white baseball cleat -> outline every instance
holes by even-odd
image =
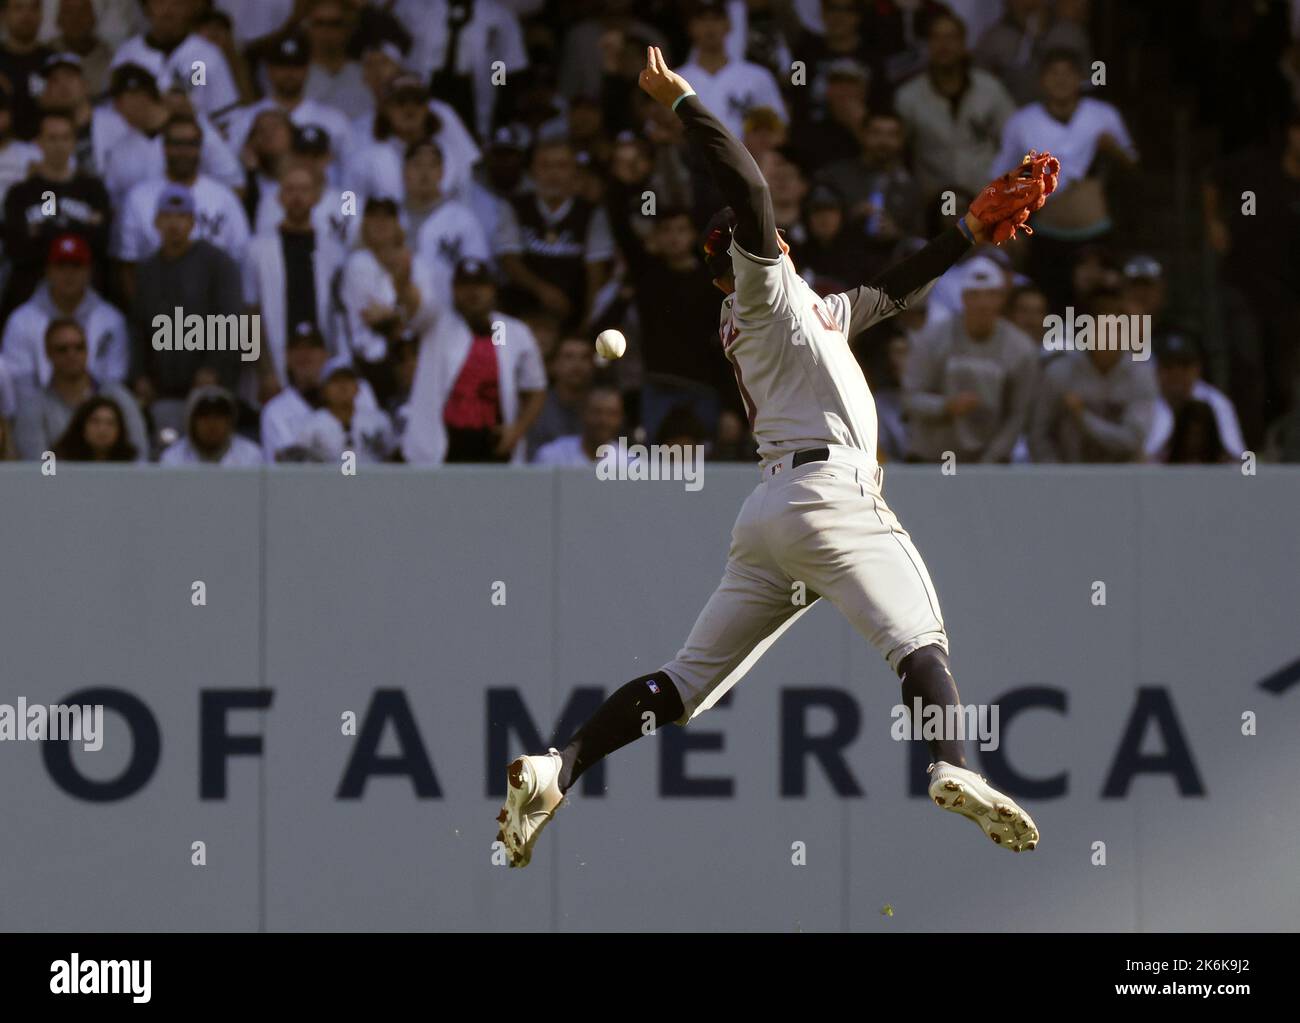
[[[982,777],[967,769],[940,761],[929,765],[929,796],[939,807],[961,814],[977,823],[993,842],[1016,852],[1036,849],[1040,836],[1032,818],[1009,797],[993,788]]]
[[[496,819],[501,826],[496,839],[503,843],[510,856],[509,867],[526,867],[530,861],[532,849],[541,832],[565,798],[558,785],[561,760],[559,752],[552,747],[546,755],[522,756],[513,761],[508,768],[507,799]]]

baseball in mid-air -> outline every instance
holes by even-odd
[[[626,350],[627,344],[625,336],[617,329],[606,329],[599,334],[596,340],[596,352],[604,359],[617,359],[623,356]]]

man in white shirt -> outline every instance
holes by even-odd
[[[360,63],[347,57],[347,42],[355,21],[349,6],[341,0],[318,0],[304,24],[311,40],[311,63],[305,88],[306,95],[311,99],[339,110],[351,121],[373,111],[373,102],[363,76]]]
[[[582,433],[573,435],[563,436],[541,446],[534,455],[533,462],[540,465],[583,467],[594,467],[603,457],[618,459],[617,439],[624,420],[624,407],[621,393],[615,388],[607,386],[596,386],[589,391],[584,401],[582,416]],[[603,453],[599,450],[604,445],[612,445]]]
[[[115,207],[120,206],[130,188],[142,180],[162,175],[166,169],[162,132],[173,114],[159,95],[154,77],[142,66],[126,64],[114,68],[110,83],[110,102],[98,106],[92,115],[91,138],[93,158]],[[218,132],[205,117],[196,116],[203,135],[198,165],[203,173],[232,188],[242,187],[245,175],[238,158]]]
[[[1016,167],[1029,149],[1053,153],[1062,163],[1057,189],[1045,206],[1033,218],[1032,260],[1035,278],[1047,294],[1053,311],[1058,312],[1073,299],[1070,276],[1079,247],[1102,238],[1113,228],[1101,177],[1108,165],[1125,168],[1137,163],[1138,155],[1120,112],[1109,102],[1081,95],[1084,69],[1073,50],[1054,50],[1044,55],[1040,78],[1043,100],[1021,108],[1007,120],[1002,133],[1002,145],[991,172],[998,175]],[[1030,144],[1016,153],[1015,146]]]
[[[412,32],[414,41],[409,57],[410,67],[426,82],[435,72],[445,70],[464,80],[471,90],[472,117],[458,106],[457,112],[472,125],[478,138],[486,138],[491,131],[493,109],[502,91],[493,79],[495,63],[500,62],[508,78],[529,66],[521,27],[516,14],[497,0],[476,0],[472,5],[460,0],[398,0],[393,12]]]
[[[343,308],[343,327],[349,348],[366,378],[375,384],[382,402],[391,396],[393,382],[389,377],[390,345],[405,333],[421,333],[436,313],[434,298],[438,292],[433,269],[409,247],[395,201],[388,199],[371,199],[365,207],[361,230],[361,247],[352,252],[344,264],[339,285],[339,301]]]
[[[194,388],[187,401],[186,434],[163,451],[159,460],[161,465],[175,467],[206,464],[224,467],[256,467],[264,464],[261,451],[257,445],[236,433],[237,405],[232,395],[221,387],[206,385]]]
[[[714,0],[693,5],[687,28],[693,45],[690,61],[677,70],[693,85],[703,102],[736,137],[742,137],[744,115],[754,107],[769,107],[777,112],[783,122],[788,123],[787,110],[775,78],[766,68],[748,61],[731,59],[726,48],[730,24],[725,5]]]
[[[307,453],[299,447],[299,438],[314,410],[319,407],[319,391],[323,370],[329,358],[324,339],[314,324],[306,322],[296,325],[287,342],[285,386],[261,409],[260,428],[263,453],[267,462],[303,460]]]
[[[90,286],[92,255],[88,243],[80,235],[66,234],[53,239],[48,253],[45,278],[30,298],[16,308],[5,324],[1,345],[13,376],[27,386],[44,387],[50,382],[52,368],[46,353],[46,329],[54,319],[73,319],[81,325],[86,340],[89,372],[101,383],[115,384],[127,379],[131,345],[124,315]]]
[[[250,235],[247,217],[240,201],[229,187],[199,172],[203,132],[196,120],[179,114],[170,120],[163,131],[165,174],[139,183],[128,191],[117,224],[112,254],[123,263],[136,264],[158,249],[160,241],[154,222],[158,199],[167,184],[179,184],[191,190],[195,206],[195,239],[208,241],[225,251],[237,262],[242,261]]]
[[[300,427],[297,444],[314,461],[338,464],[346,452],[354,453],[358,462],[378,463],[388,461],[397,447],[391,419],[377,408],[360,400],[362,383],[349,356],[344,354],[330,358],[321,372],[320,397],[321,407],[310,413]]]
[[[488,261],[490,254],[484,231],[468,205],[456,199],[445,197],[442,191],[443,163],[440,148],[431,140],[414,143],[407,151],[404,168],[406,198],[403,208],[408,236],[413,238],[415,253],[435,271],[439,291],[434,300],[443,305],[450,301],[452,274],[462,257]]]
[[[263,375],[282,385],[287,384],[285,358],[292,329],[305,322],[314,324],[326,339],[332,338],[333,288],[346,254],[328,233],[322,234],[316,227],[313,215],[322,187],[316,171],[305,163],[293,162],[287,165],[281,177],[280,197],[284,214],[276,232],[256,237],[250,242],[242,269],[245,302],[261,316],[263,343]]]
[[[1145,446],[1148,457],[1154,461],[1167,461],[1177,413],[1190,401],[1200,401],[1208,405],[1213,412],[1224,453],[1239,461],[1246,448],[1234,406],[1226,395],[1202,378],[1202,358],[1198,340],[1191,333],[1176,331],[1162,335],[1155,342],[1157,379],[1162,398],[1155,405],[1154,418]]]
[[[400,74],[387,82],[383,89],[383,99],[375,116],[354,124],[343,176],[343,185],[362,198],[379,197],[402,199],[404,191],[402,165],[406,150],[413,143],[432,136],[443,154],[443,193],[457,196],[468,187],[471,172],[480,155],[478,148],[450,106],[432,97],[423,81],[411,74]]]
[[[220,49],[193,31],[192,17],[196,5],[187,0],[144,0],[145,14],[149,24],[149,30],[124,42],[114,55],[113,66],[128,63],[140,64],[155,75],[160,93],[178,85],[186,91],[196,109],[218,124],[239,102],[239,94],[230,68]]]
[[[235,111],[228,121],[228,135],[232,148],[237,152],[242,150],[254,120],[260,112],[269,108],[278,108],[286,113],[295,126],[317,125],[330,135],[332,152],[344,152],[350,132],[350,122],[341,111],[304,95],[310,61],[310,42],[305,35],[295,32],[280,38],[264,59],[269,92],[266,98]]]

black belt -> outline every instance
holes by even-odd
[[[830,452],[828,447],[819,447],[815,448],[804,449],[795,453],[792,462],[792,468],[796,468],[809,462],[818,461],[829,460]]]

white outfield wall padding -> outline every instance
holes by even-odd
[[[1300,471],[1041,467],[1025,471],[888,467],[884,492],[925,558],[941,600],[963,698],[1000,707],[1000,748],[974,755],[979,770],[1018,789],[1044,833],[1038,851],[1014,856],[913,792],[920,751],[889,736],[899,686],[882,659],[827,606],[813,606],[727,697],[684,729],[666,726],[587,775],[521,872],[492,864],[504,761],[534,742],[555,742],[609,691],[671,658],[722,572],[732,520],[758,475],[748,467],[708,465],[697,493],[678,482],[601,481],[581,470],[363,468],[356,478],[309,466],[255,471],[61,468],[52,479],[29,464],[0,467],[0,704],[57,703],[94,689],[109,703],[102,751],[31,741],[0,741],[0,930],[1168,930],[1297,930],[1300,916],[1293,852],[1300,844],[1300,526]],[[191,603],[193,582],[205,583],[206,605]]]

